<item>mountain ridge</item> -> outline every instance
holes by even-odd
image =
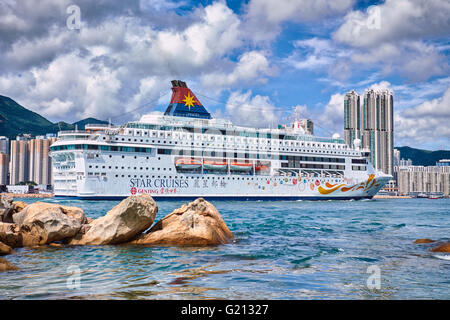
[[[22,106],[12,99],[6,96],[0,95],[0,136],[5,136],[11,139],[15,139],[16,136],[20,134],[43,135],[47,133],[56,133],[61,130],[73,130],[77,127],[78,129],[83,130],[86,124],[89,123],[108,124],[107,121],[100,120],[93,118],[89,118],[78,121],[71,124],[62,121],[53,123],[39,114],[28,109]]]

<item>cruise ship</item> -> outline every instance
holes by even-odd
[[[120,126],[104,125],[87,125],[84,130],[58,132],[59,139],[50,147],[55,196],[85,199],[119,199],[138,194],[149,194],[156,199],[189,199],[199,197],[210,199],[261,200],[328,200],[371,199],[392,177],[374,169],[368,159],[371,151],[360,148],[360,142],[355,140],[355,147],[351,148],[338,135],[331,138],[316,137],[302,127],[297,119],[291,124],[267,129],[238,126],[227,120],[213,118],[183,81],[173,79],[171,101],[164,114],[143,116],[139,121],[132,121]]]

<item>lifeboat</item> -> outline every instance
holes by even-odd
[[[268,167],[264,165],[258,165],[256,166],[255,167],[255,171],[265,171],[263,172],[269,171],[269,167]]]
[[[190,169],[188,170],[198,169],[200,168],[202,164],[201,161],[193,159],[187,158],[183,158],[176,160],[175,164],[177,168],[184,169]]]
[[[209,170],[220,170],[222,171],[227,169],[227,162],[225,161],[216,161],[204,160],[203,165],[204,169]]]
[[[230,165],[230,169],[234,171],[241,171],[246,172],[251,171],[253,166],[252,163],[238,162],[232,162]]]

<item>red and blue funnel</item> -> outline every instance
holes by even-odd
[[[170,103],[166,110],[164,114],[167,115],[196,118],[205,119],[210,119],[212,118],[210,114],[204,107],[197,98],[187,86],[185,82],[178,80],[172,80],[172,91],[173,91]]]

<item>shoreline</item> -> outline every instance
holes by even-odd
[[[28,193],[30,194],[26,194],[8,193],[1,193],[4,195],[11,196],[9,197],[16,198],[53,198],[54,196],[54,194],[39,194],[41,193],[36,194]]]
[[[383,195],[376,195],[372,198],[375,199],[411,199],[414,197],[408,196],[399,196]]]

